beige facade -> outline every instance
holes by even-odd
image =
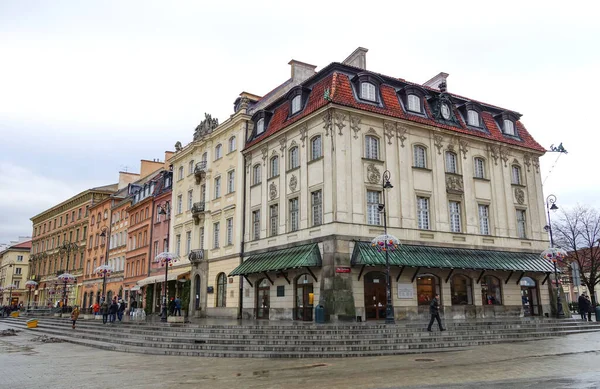
[[[0,292],[0,306],[8,305],[27,304],[29,295],[29,291],[25,284],[29,278],[29,262],[31,246],[31,240],[27,240],[21,242],[8,245],[3,251],[0,251],[0,288],[3,288]]]

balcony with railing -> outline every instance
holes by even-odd
[[[206,165],[207,165],[206,161],[201,161],[196,164],[196,165],[194,169],[194,173],[196,180],[196,184],[200,184],[203,178],[205,177],[206,173]]]
[[[202,201],[201,202],[197,202],[192,205],[192,210],[191,208],[193,219],[194,217],[195,224],[199,224],[200,223],[200,219],[204,217],[205,207],[205,203],[206,202]]]
[[[201,249],[194,249],[196,250],[192,250],[188,256],[189,261],[193,264],[199,263],[200,262],[206,258],[206,255],[205,250]]]

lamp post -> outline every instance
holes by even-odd
[[[58,247],[60,253],[63,255],[66,253],[66,266],[62,274],[57,277],[63,284],[63,304],[62,313],[66,312],[67,308],[67,283],[74,281],[75,277],[67,272],[69,265],[71,251],[76,251],[79,247],[76,243],[68,242],[63,242],[63,244]]]
[[[38,284],[36,281],[30,280],[25,283],[25,286],[28,290],[28,302],[27,309],[29,312],[30,306],[31,291],[36,288]]]
[[[559,209],[556,203],[556,195],[550,194],[546,199],[546,205],[548,221],[548,224],[545,229],[549,232],[550,242],[550,249],[546,250],[542,253],[542,257],[553,262],[554,271],[556,288],[557,304],[557,318],[564,318],[564,313],[561,301],[557,265],[557,260],[562,260],[568,255],[565,251],[554,247],[552,228],[551,222],[550,211],[555,211]]]
[[[162,302],[161,307],[161,322],[167,322],[167,315],[168,317],[167,309],[168,287],[168,271],[169,267],[173,265],[173,263],[176,258],[176,254],[169,252],[168,249],[163,252],[157,255],[155,259],[160,265],[165,267],[165,275],[164,290]],[[167,245],[169,241],[170,215],[169,202],[165,202],[158,205],[159,210],[158,213],[160,215],[164,215],[168,217],[167,222]]]
[[[105,299],[106,293],[106,276],[110,277],[110,275],[113,270],[112,268],[108,266],[109,247],[110,227],[110,221],[108,229],[106,226],[101,229],[100,237],[104,238],[105,248],[106,246],[105,253],[105,258],[104,265],[99,266],[95,269],[95,273],[99,276],[103,276],[103,284],[102,293],[103,299]]]
[[[8,289],[9,291],[9,304],[12,308],[12,291],[17,288],[16,285],[12,284],[11,284],[7,286],[3,289]]]
[[[383,251],[385,255],[386,271],[386,313],[385,324],[394,324],[395,322],[394,308],[392,303],[391,280],[390,274],[389,251],[397,248],[399,244],[399,240],[395,237],[387,234],[387,222],[386,199],[386,189],[394,188],[390,182],[390,172],[387,170],[383,173],[382,188],[383,203],[378,206],[379,212],[383,212],[384,226],[384,234],[375,238],[372,242],[372,246],[377,248],[380,252]]]

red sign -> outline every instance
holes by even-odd
[[[349,267],[336,267],[335,272],[338,273],[349,273],[351,272],[351,268]]]

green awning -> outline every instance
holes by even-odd
[[[320,252],[317,244],[308,244],[280,250],[270,251],[263,253],[250,256],[239,266],[232,271],[229,276],[239,275],[243,276],[251,274],[268,272],[281,271],[298,268],[320,266],[322,262]]]
[[[470,249],[406,245],[401,245],[398,250],[389,251],[389,261],[392,266],[422,267],[437,268],[517,271],[538,272],[554,272],[553,265],[548,261],[543,260],[539,254],[531,253]],[[385,266],[385,254],[379,251],[366,242],[357,242],[354,248],[351,261],[351,265]]]

